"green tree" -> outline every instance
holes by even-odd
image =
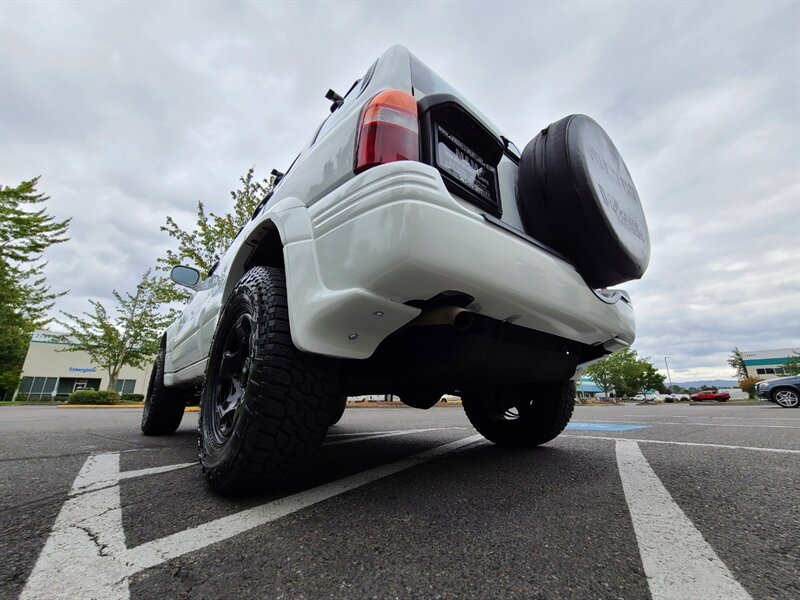
[[[182,264],[193,267],[206,274],[231,244],[242,227],[246,225],[255,209],[259,204],[270,196],[276,181],[274,176],[261,180],[256,180],[252,166],[244,176],[240,178],[241,187],[230,192],[233,203],[232,211],[221,216],[206,212],[203,202],[197,203],[197,217],[193,226],[187,230],[179,226],[171,216],[167,216],[165,225],[161,226],[160,230],[165,232],[178,243],[177,251],[167,250],[166,255],[157,259],[158,270],[169,272],[174,266]],[[178,286],[166,278],[159,278],[158,282],[165,302],[187,302],[193,294],[185,288]]]
[[[128,365],[138,368],[146,366],[158,352],[161,332],[176,316],[177,310],[160,311],[161,306],[165,301],[163,286],[159,285],[159,280],[148,270],[143,276],[134,293],[127,293],[123,296],[114,289],[113,293],[116,303],[112,315],[100,301],[89,300],[94,312],[77,316],[61,311],[68,321],[57,321],[68,331],[58,339],[69,344],[63,351],[69,352],[82,351],[87,353],[93,362],[105,370],[109,377],[108,390],[114,390],[122,367]]]
[[[639,359],[633,364],[635,365],[629,375],[628,385],[630,390],[635,390],[634,394],[654,390],[664,394],[667,390],[664,384],[665,376],[660,374],[655,367],[646,359]]]
[[[584,370],[584,374],[587,375],[602,389],[605,396],[610,398],[611,392],[621,383],[621,364],[623,357],[619,355],[629,351],[626,349],[592,364]]]
[[[748,372],[742,353],[735,345],[731,350],[727,363],[735,370],[737,380],[742,380],[748,377]]]
[[[661,375],[651,363],[646,359],[639,358],[637,352],[631,348],[627,348],[591,365],[585,369],[584,373],[592,378],[598,386],[602,388],[607,397],[612,388],[618,396],[631,396],[650,389],[664,389],[665,376]]]
[[[59,221],[49,214],[43,206],[50,198],[36,189],[39,181],[38,177],[22,182],[14,188],[0,186],[0,398],[9,398],[16,390],[28,345],[33,331],[44,326],[49,320],[46,315],[56,298],[67,292],[54,293],[46,283],[43,271],[46,264],[41,260],[44,252],[49,246],[67,241],[66,233],[71,219]]]
[[[793,356],[788,359],[783,365],[784,370],[787,375],[800,375],[800,353],[793,352]]]
[[[212,213],[206,213],[204,203],[198,202],[197,208],[197,218],[192,229],[182,229],[171,216],[167,216],[165,225],[159,228],[179,243],[177,251],[168,250],[166,256],[158,259],[161,270],[169,270],[174,266],[181,264],[194,267],[204,273],[208,271],[230,245],[240,230],[249,220],[254,210],[271,192],[274,186],[274,176],[260,181],[254,178],[254,169],[252,166],[244,177],[239,178],[243,187],[230,192],[233,202],[232,212],[219,216]]]

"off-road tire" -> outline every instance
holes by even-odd
[[[470,422],[477,431],[487,439],[498,445],[523,448],[537,446],[550,441],[559,435],[569,423],[574,409],[575,397],[575,385],[573,381],[537,383],[524,390],[510,390],[503,386],[498,386],[492,391],[479,393],[466,391],[462,394],[462,401],[465,412]],[[502,402],[508,394],[518,395],[520,399],[514,407],[506,408],[508,404]]]
[[[211,348],[202,395],[199,428],[199,456],[205,478],[213,490],[223,495],[236,495],[281,486],[302,473],[309,465],[322,444],[338,397],[338,379],[335,364],[331,359],[305,353],[295,348],[291,339],[284,272],[278,268],[255,267],[244,275],[231,294],[223,309]],[[231,359],[244,357],[246,343],[248,356],[242,362],[238,389],[242,393],[231,409],[236,393]],[[236,352],[229,350],[238,344]]]
[[[184,390],[165,387],[164,382],[164,360],[165,350],[162,348],[156,358],[152,367],[150,380],[144,402],[141,425],[141,430],[144,435],[152,436],[169,435],[175,432],[179,426],[183,416],[186,403],[186,394]]]
[[[347,396],[342,396],[341,398],[337,398],[333,409],[331,413],[331,419],[329,425],[331,426],[335,425],[340,421],[343,416],[346,409],[347,403]]]

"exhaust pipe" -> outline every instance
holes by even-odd
[[[459,330],[466,330],[472,327],[474,320],[473,313],[463,308],[448,306],[438,306],[423,310],[419,316],[409,323],[409,327],[425,326],[430,325],[450,325]]]

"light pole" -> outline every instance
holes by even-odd
[[[666,356],[664,358],[669,381],[670,385],[670,393],[672,393],[673,392],[672,387],[672,383],[671,376],[667,359],[670,357]]]

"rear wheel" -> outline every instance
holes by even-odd
[[[800,406],[800,396],[796,391],[788,389],[782,389],[776,391],[773,395],[774,401],[780,406],[784,408],[795,408]]]
[[[200,459],[205,477],[213,490],[225,494],[238,494],[280,485],[299,474],[311,461],[321,444],[331,420],[338,396],[337,372],[329,359],[304,353],[294,347],[290,334],[284,273],[276,268],[254,267],[240,280],[224,307],[211,348],[202,397],[199,430]]]
[[[491,391],[479,392],[471,392],[465,391],[462,395],[462,401],[466,415],[476,430],[489,440],[499,445],[515,447],[532,447],[543,444],[557,437],[568,424],[574,410],[575,396],[575,386],[573,381],[540,383],[522,388],[498,386]]]
[[[185,390],[165,387],[164,382],[164,364],[165,352],[162,348],[156,358],[151,373],[149,384],[145,398],[141,424],[141,430],[143,434],[152,436],[172,434],[176,431],[181,422],[186,404],[187,394]]]

